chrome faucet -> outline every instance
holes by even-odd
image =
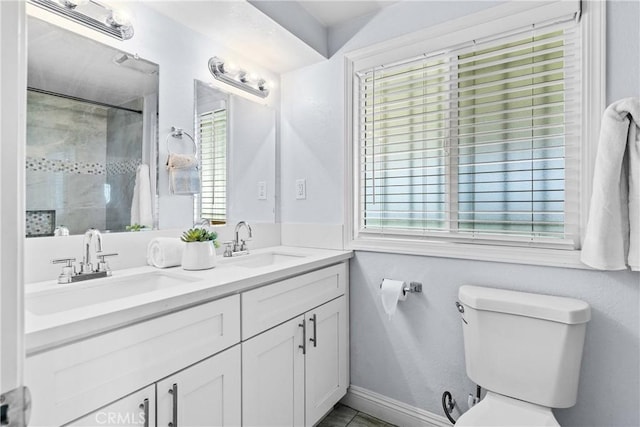
[[[102,236],[98,229],[90,228],[85,232],[83,242],[83,260],[80,266],[80,273],[84,274],[89,273],[94,271],[93,266],[95,257],[97,253],[102,252]]]
[[[227,246],[225,250],[223,255],[226,257],[230,257],[240,255],[248,254],[249,252],[248,247],[245,241],[252,238],[252,230],[250,225],[245,221],[239,221],[235,227],[234,233],[235,237],[234,241],[225,243]],[[248,233],[248,239],[240,239],[239,235],[240,231],[243,226],[247,229]]]
[[[248,239],[245,240],[252,239],[252,230],[249,224],[245,221],[241,221],[236,224],[234,234],[235,232],[234,248],[234,252],[239,252],[246,251],[248,254],[248,248],[244,239],[239,239],[239,232],[243,225],[248,231]]]
[[[106,257],[118,255],[115,253],[108,253],[106,254],[102,252],[102,236],[98,229],[90,228],[85,232],[83,240],[83,256],[78,273],[74,265],[76,258],[64,258],[51,260],[53,264],[62,263],[66,264],[58,278],[58,283],[68,283],[102,277],[111,276],[111,269],[106,261]]]

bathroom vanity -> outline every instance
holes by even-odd
[[[190,273],[179,268],[159,270],[148,267],[114,272],[113,277],[81,285],[56,285],[54,281],[27,286],[26,301],[27,354],[25,376],[33,398],[31,425],[138,425],[145,426],[218,425],[314,425],[345,394],[349,382],[348,363],[348,259],[353,255],[345,251],[279,247],[258,250],[248,256],[220,260],[215,269]],[[87,305],[63,304],[67,300],[86,301]]]

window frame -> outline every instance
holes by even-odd
[[[540,3],[535,5],[514,1],[349,53],[345,55],[346,134],[345,155],[345,249],[397,253],[576,268],[587,268],[579,261],[580,249],[571,250],[528,246],[521,241],[510,244],[506,238],[498,237],[499,242],[493,243],[493,238],[488,236],[472,243],[447,239],[440,240],[427,235],[388,236],[359,233],[358,187],[359,183],[359,165],[357,128],[354,121],[358,118],[357,91],[354,74],[358,70],[415,56],[427,51],[436,51],[458,43],[495,34],[495,28],[507,31],[560,16],[581,7],[582,67],[582,84],[581,89],[583,96],[581,132],[582,142],[579,176],[568,178],[580,180],[580,240],[582,244],[591,190],[591,181],[599,130],[600,117],[605,106],[605,17],[606,5],[602,2],[583,1],[578,7],[579,2],[560,1]]]

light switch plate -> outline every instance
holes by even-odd
[[[306,199],[306,180],[304,179],[297,179],[296,182],[295,189],[296,199],[300,200],[302,199]]]
[[[258,187],[258,200],[266,200],[267,198],[267,183],[264,181],[260,181],[257,183]]]

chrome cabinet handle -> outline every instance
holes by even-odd
[[[144,414],[144,427],[149,427],[149,399],[145,398],[141,404],[140,403],[139,408],[143,410]]]
[[[310,338],[310,341],[313,342],[313,346],[316,347],[317,347],[317,321],[316,314],[313,314],[311,318],[309,320],[313,322],[313,338]]]
[[[297,325],[300,327],[302,327],[303,333],[302,345],[297,346],[302,349],[302,352],[304,356],[306,353],[306,325],[304,319],[301,324]]]
[[[178,387],[176,383],[172,384],[172,388],[168,390],[169,394],[173,395],[172,396],[172,422],[168,422],[168,427],[178,427],[177,415],[178,407]]]

